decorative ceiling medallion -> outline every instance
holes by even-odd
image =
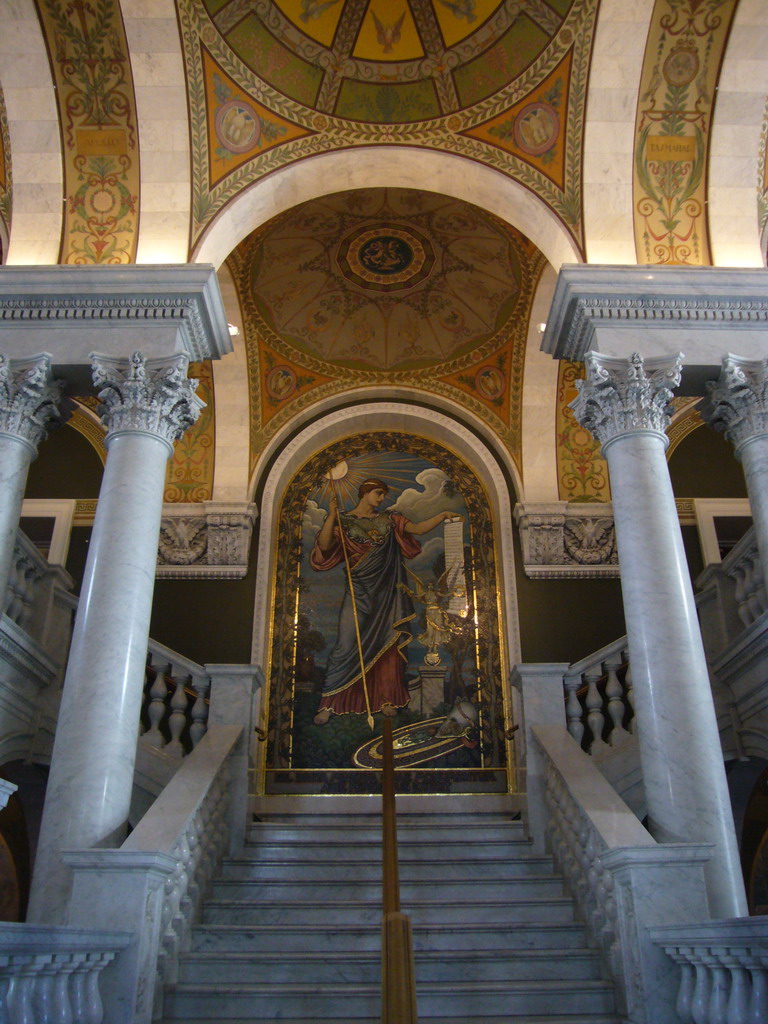
[[[391,291],[413,287],[428,278],[434,266],[436,258],[435,251],[427,238],[410,227],[388,224],[383,224],[374,228],[366,227],[355,230],[341,242],[337,256],[337,262],[343,276],[352,283],[365,288],[381,291]]]
[[[560,122],[557,112],[551,104],[543,101],[536,101],[525,106],[515,118],[514,127],[515,140],[520,148],[529,155],[539,155],[544,153],[552,147],[556,141],[560,130]]]
[[[215,117],[215,132],[218,142],[230,152],[236,154],[245,153],[257,145],[261,134],[261,122],[254,108],[244,100],[236,99],[227,102],[218,108]]]

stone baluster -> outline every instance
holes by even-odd
[[[708,671],[665,453],[671,388],[679,384],[681,360],[666,357],[644,362],[636,352],[628,361],[591,352],[585,358],[587,374],[571,407],[578,421],[600,441],[609,469],[628,643],[636,695],[637,730],[651,832],[660,842],[689,841],[714,843],[714,851],[706,870],[711,914],[725,918],[746,914],[746,901]]]
[[[607,673],[606,687],[605,691],[608,702],[608,715],[611,721],[611,732],[609,736],[610,745],[614,745],[627,734],[623,724],[626,710],[624,700],[624,692],[617,673],[621,665],[620,661],[607,661],[605,665]]]
[[[576,676],[565,676],[564,685],[566,692],[566,709],[567,727],[569,732],[579,746],[581,747],[585,730],[582,718],[583,710],[578,694],[582,681],[581,675]]]
[[[206,697],[211,684],[210,676],[193,676],[191,685],[195,693],[195,699],[191,711],[192,723],[190,727],[190,737],[193,750],[207,731],[208,713],[208,705]]]
[[[592,736],[590,747],[590,753],[595,753],[606,746],[602,737],[605,724],[605,719],[602,708],[603,702],[602,696],[599,691],[598,684],[602,676],[599,666],[597,671],[585,673],[585,680],[587,684],[587,691],[585,703],[587,710],[587,720]]]
[[[752,511],[763,580],[768,580],[768,359],[750,360],[730,354],[723,357],[720,376],[717,381],[708,383],[708,397],[702,407],[702,415],[713,426],[724,431],[727,438],[734,444],[736,457],[742,462]]]
[[[171,737],[165,749],[169,755],[180,758],[184,756],[184,749],[180,738],[187,722],[186,714],[188,703],[188,697],[185,686],[186,678],[182,676],[174,678],[175,687],[170,704],[171,710],[168,725]]]
[[[144,733],[144,741],[156,748],[162,748],[165,744],[165,739],[161,731],[160,727],[166,712],[166,699],[168,692],[166,681],[166,671],[170,671],[170,665],[157,664],[153,665],[156,675],[149,692],[150,700],[147,711],[150,723],[149,729]]]
[[[194,394],[198,382],[187,379],[188,357],[180,354],[167,359],[147,360],[138,352],[128,361],[93,355],[94,381],[99,389],[108,452],[85,572],[61,703],[29,907],[29,919],[56,923],[65,919],[73,875],[61,855],[63,849],[117,846],[124,839],[132,788],[166,468],[174,443],[196,419],[203,404]]]
[[[752,988],[747,1017],[748,1024],[763,1024],[768,1018],[768,955],[764,955],[759,959],[751,958],[749,966],[752,982]]]
[[[36,455],[39,444],[46,436],[49,425],[60,418],[57,404],[61,398],[63,383],[52,378],[51,358],[46,352],[24,360],[10,360],[0,354],[0,610],[4,610],[29,465]]]

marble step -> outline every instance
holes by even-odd
[[[256,924],[250,925],[218,924],[196,925],[192,932],[191,952],[251,952],[255,950],[300,954],[322,951],[330,956],[343,955],[350,950],[379,953],[381,946],[380,916],[375,922],[366,925],[332,924]],[[528,923],[524,929],[509,921],[494,925],[474,921],[453,926],[415,927],[413,936],[414,950],[440,952],[461,949],[512,950],[560,948],[585,949],[585,933],[583,924],[574,921]]]
[[[352,877],[342,880],[273,879],[262,881],[246,879],[219,879],[214,883],[212,895],[214,900],[260,900],[264,904],[285,901],[291,903],[301,900],[329,902],[358,900],[370,903],[380,901],[382,889],[380,869],[378,879],[367,881]],[[427,898],[445,901],[448,905],[457,898],[487,901],[511,898],[563,896],[563,879],[556,876],[531,875],[512,879],[489,879],[484,876],[479,878],[465,877],[461,881],[429,878],[413,881],[400,879],[400,897],[405,907],[412,901]]]
[[[221,879],[290,880],[294,878],[306,881],[348,879],[352,869],[357,879],[380,882],[382,871],[381,851],[377,850],[355,860],[353,869],[346,861],[331,862],[305,859],[297,859],[287,863],[281,860],[265,860],[260,851],[251,851],[249,855],[223,861]],[[532,875],[540,876],[553,875],[552,858],[531,855],[524,858],[486,857],[483,862],[483,876],[497,880],[510,879]],[[400,882],[434,879],[436,865],[421,858],[402,855],[398,859]],[[477,861],[467,856],[439,862],[439,875],[442,881],[464,880],[474,875]]]
[[[255,984],[260,982],[289,983],[298,978],[320,985],[335,983],[378,984],[381,971],[381,958],[377,951],[364,953],[352,951],[329,958],[326,952],[308,952],[293,955],[271,951],[257,952],[190,953],[182,955],[179,968],[179,983]],[[546,979],[571,980],[595,979],[599,977],[599,959],[594,951],[564,948],[539,950],[487,950],[427,952],[421,950],[415,958],[416,982],[453,982],[457,977],[480,981],[541,981]]]
[[[438,863],[456,858],[472,860],[477,863],[500,858],[524,858],[530,854],[531,847],[529,841],[524,839],[483,839],[481,843],[466,837],[462,840],[452,840],[436,838],[409,839],[398,834],[398,853],[401,858],[427,860]],[[269,860],[289,861],[313,859],[328,862],[355,863],[358,858],[370,857],[373,852],[380,849],[381,842],[372,840],[356,841],[352,839],[325,840],[321,843],[307,837],[276,841],[263,840],[256,845],[246,846],[246,855]]]
[[[308,1015],[307,1020],[337,1020],[339,1016],[374,1016],[380,1008],[380,985],[336,984],[328,986],[311,984],[216,985],[179,984],[165,996],[164,1014],[167,1021],[210,1020],[223,1021],[249,1014],[269,1020],[282,1020],[288,1016]],[[423,983],[417,987],[418,1014],[420,1021],[436,1018],[465,1022],[468,1015],[479,1013],[502,1015],[527,1021],[532,1014],[555,1014],[566,1009],[569,1014],[610,1014],[615,1011],[612,986],[600,980],[532,982],[528,980],[501,982],[455,980],[451,983]]]
[[[367,902],[357,900],[313,901],[301,900],[270,903],[259,900],[210,899],[205,902],[203,910],[203,924],[275,924],[280,923],[327,924],[331,918],[335,923],[375,923],[381,920],[381,901],[377,898]],[[573,900],[568,897],[539,897],[533,895],[522,898],[489,899],[453,898],[446,900],[411,899],[404,909],[411,915],[413,924],[454,926],[479,920],[490,923],[564,922],[573,920]]]
[[[405,843],[422,840],[434,840],[474,844],[489,841],[505,841],[528,842],[522,824],[518,821],[490,821],[479,823],[458,822],[449,820],[406,822],[398,819],[397,827],[398,841]],[[340,841],[367,842],[380,844],[382,836],[382,822],[374,820],[360,823],[343,823],[323,822],[314,824],[300,823],[283,823],[270,821],[253,824],[248,828],[248,842],[254,844],[265,842],[299,841],[304,842]]]

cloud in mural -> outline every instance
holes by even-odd
[[[457,494],[452,498],[447,497],[443,491],[444,485],[448,479],[442,469],[430,468],[422,471],[416,476],[415,481],[419,488],[406,488],[392,507],[396,511],[400,512],[413,522],[420,522],[446,509],[460,512],[464,506],[461,497]]]
[[[303,528],[305,532],[310,532],[314,535],[321,527],[329,511],[320,506],[313,499],[309,499],[305,505],[303,517]]]

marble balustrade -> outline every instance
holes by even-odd
[[[211,728],[119,849],[92,849],[65,853],[65,861],[73,872],[74,882],[68,913],[69,923],[98,925],[108,922],[114,914],[115,892],[121,892],[124,924],[133,934],[131,943],[112,974],[109,992],[105,994],[109,1024],[148,1024],[162,1017],[163,988],[176,981],[179,955],[222,858],[229,849],[231,834],[243,835],[245,823],[240,803],[231,796],[237,789],[237,775],[242,770],[241,754],[247,740],[242,725],[218,725]]]
[[[751,917],[691,926],[670,926],[651,928],[650,934],[652,941],[680,966],[680,979],[675,1006],[681,1024],[761,1024],[768,1019],[768,917]]]
[[[0,1020],[9,1024],[101,1024],[106,1021],[100,986],[101,973],[130,943],[131,937],[127,932],[26,925],[4,922],[0,926]]]
[[[575,899],[595,946],[601,951],[603,963],[616,985],[619,1014],[631,1024],[679,1024],[673,1010],[678,987],[678,971],[663,951],[648,938],[648,926],[686,923],[706,916],[707,900],[703,869],[710,854],[710,844],[700,843],[657,844],[585,753],[561,725],[534,725],[530,730],[531,739],[546,767],[545,802],[548,846]]]

